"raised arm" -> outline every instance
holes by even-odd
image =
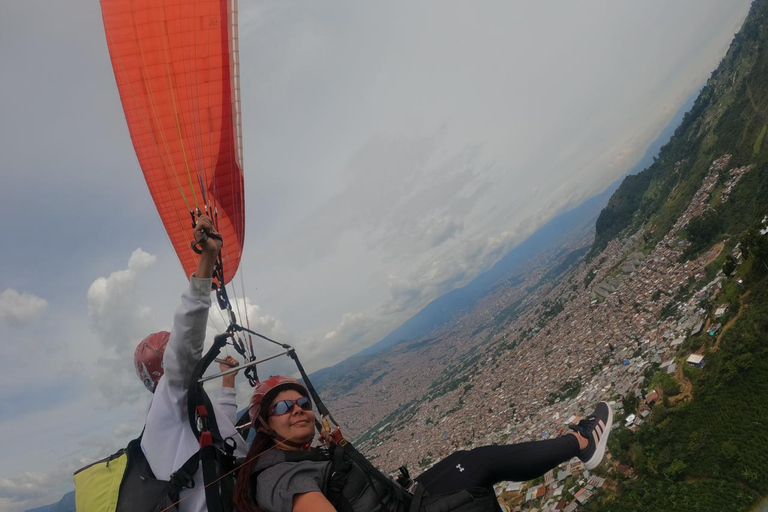
[[[166,391],[174,401],[182,401],[186,396],[186,383],[195,366],[202,356],[208,317],[208,311],[211,305],[211,281],[216,260],[222,241],[212,237],[206,237],[205,241],[200,243],[202,253],[195,273],[191,276],[188,289],[182,294],[181,303],[176,311],[169,341],[163,360],[164,376]],[[214,233],[212,222],[208,217],[200,217],[194,231],[195,240],[200,241],[203,237],[203,233]],[[183,404],[179,412],[185,414],[185,408]]]

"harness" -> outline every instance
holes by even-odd
[[[321,491],[338,512],[378,511],[383,512],[408,512],[412,497],[406,490],[371,466],[364,468],[350,457],[351,452],[347,450],[352,446],[348,443],[344,445],[332,445],[328,448],[320,447],[304,451],[271,450],[260,456],[253,470],[250,482],[258,484],[257,478],[266,470],[276,465],[284,463],[318,462],[327,465]],[[257,496],[253,495],[254,503]]]
[[[217,356],[232,333],[228,331],[215,337],[211,348],[197,364],[190,376],[187,384],[188,390],[187,404],[190,427],[199,441],[200,449],[193,457],[197,456],[202,467],[207,508],[209,512],[229,512],[233,511],[232,498],[236,475],[234,470],[238,464],[234,452],[236,445],[232,438],[222,438],[218,426],[212,403],[203,387],[202,375]],[[186,463],[174,475],[185,469]],[[200,467],[195,465],[192,475]]]
[[[338,512],[369,512],[374,509],[383,512],[500,512],[500,507],[492,488],[468,488],[449,493],[430,495],[424,486],[417,482],[413,495],[395,481],[383,474],[366,460],[350,443],[346,442],[329,448],[317,448],[307,451],[296,452],[292,451],[273,450],[260,456],[251,478],[252,484],[267,469],[285,462],[319,462],[330,463],[323,485],[322,492]]]

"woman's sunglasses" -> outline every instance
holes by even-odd
[[[278,416],[287,414],[293,411],[294,405],[298,405],[304,411],[312,411],[312,404],[309,398],[305,397],[302,397],[296,400],[284,400],[274,403],[270,409],[271,416]]]

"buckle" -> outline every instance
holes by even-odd
[[[195,483],[193,479],[193,475],[191,475],[181,468],[169,476],[171,485],[180,489],[185,488],[191,489],[195,487]]]

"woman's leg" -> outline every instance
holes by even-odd
[[[541,476],[550,470],[578,455],[581,449],[579,439],[576,435],[570,434],[550,440],[527,442],[512,445],[488,446],[453,453],[422,474],[417,479],[432,495],[470,487],[489,487],[500,481],[525,481]]]

